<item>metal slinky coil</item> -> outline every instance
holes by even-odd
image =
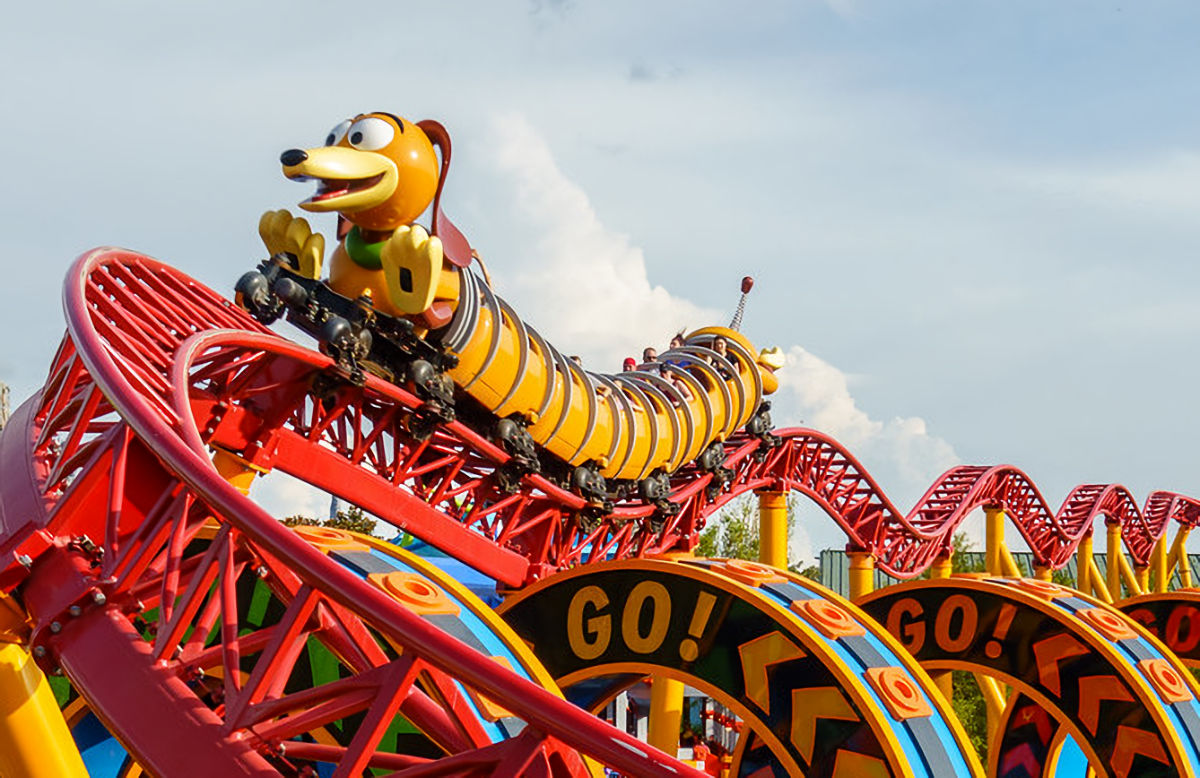
[[[725,327],[706,327],[688,334],[685,346],[662,353],[658,363],[641,365],[637,370],[614,374],[590,373],[559,352],[522,319],[473,272],[462,272],[458,307],[442,338],[442,345],[460,360],[450,374],[458,386],[502,419],[516,414],[527,420],[529,433],[538,444],[571,465],[595,462],[604,478],[641,479],[660,469],[668,473],[695,459],[711,442],[723,440],[752,418],[763,400],[764,384],[752,344],[741,334]],[[709,347],[718,336],[727,341],[727,357]],[[659,371],[667,364],[667,376]]]

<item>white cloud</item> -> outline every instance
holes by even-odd
[[[560,170],[545,140],[523,117],[510,115],[495,121],[496,165],[511,189],[511,217],[530,238],[519,265],[506,262],[503,276],[495,279],[524,318],[535,323],[540,332],[559,347],[583,353],[594,370],[615,370],[622,356],[636,354],[646,344],[661,345],[677,328],[724,322],[720,313],[697,305],[649,282],[642,250],[601,223],[585,192]],[[833,435],[863,462],[902,511],[908,509],[939,473],[959,462],[950,443],[930,434],[922,418],[873,419],[856,404],[845,373],[796,344],[787,351],[787,365],[779,372],[782,388],[776,399],[775,421],[783,427],[804,418],[806,425]],[[793,558],[812,559],[814,545],[840,545],[837,529],[808,509],[805,513],[809,526],[796,531],[791,539]]]
[[[800,346],[792,346],[787,353],[787,362],[779,372],[781,388],[776,400],[776,419],[803,419],[804,425],[833,436],[870,470],[873,476],[901,511],[907,511],[937,476],[960,461],[953,448],[946,440],[930,434],[925,421],[918,417],[896,417],[886,422],[873,418],[860,408],[852,394],[846,374]]]
[[[791,564],[800,564],[804,566],[810,564],[819,564],[819,552],[814,549],[812,538],[804,522],[809,513],[801,513],[801,520],[796,522],[790,530],[788,542],[788,559]]]
[[[670,294],[669,290],[649,282],[643,251],[630,243],[627,236],[611,231],[601,223],[585,192],[560,171],[544,139],[521,117],[511,115],[494,120],[495,157],[499,172],[511,183],[512,218],[521,222],[531,237],[518,265],[506,259],[504,275],[497,274],[495,280],[507,298],[520,302],[518,312],[563,352],[584,354],[589,368],[602,372],[617,372],[623,357],[639,355],[645,345],[664,346],[674,332],[721,321],[721,314]]]
[[[255,480],[250,496],[277,520],[297,515],[319,520],[329,516],[330,495],[305,482],[275,470]]]

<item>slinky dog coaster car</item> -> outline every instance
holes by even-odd
[[[759,353],[741,333],[726,327],[705,327],[689,334],[681,346],[662,353],[660,362],[613,375],[590,373],[558,351],[492,292],[489,281],[470,267],[475,255],[464,236],[443,216],[440,199],[450,161],[450,138],[440,123],[416,122],[376,111],[337,124],[321,147],[286,150],[281,156],[284,175],[293,180],[316,180],[317,191],[299,206],[308,211],[339,213],[341,238],[329,261],[329,279],[320,281],[325,241],[302,219],[282,210],[265,213],[259,231],[272,257],[237,282],[237,302],[266,324],[283,315],[319,340],[349,381],[361,384],[364,369],[412,389],[425,402],[413,435],[427,435],[436,423],[458,418],[499,440],[514,459],[504,477],[513,480],[538,471],[576,489],[600,506],[635,494],[669,512],[670,474],[690,463],[724,478],[724,439],[742,430],[772,443],[769,404],[762,399],[778,387],[774,372],[783,363],[777,348]],[[433,204],[430,233],[412,221]]]

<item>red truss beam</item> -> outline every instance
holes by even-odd
[[[1060,566],[1099,517],[1120,524],[1134,560],[1143,565],[1169,522],[1200,524],[1200,501],[1155,491],[1141,511],[1123,486],[1081,485],[1053,513],[1030,478],[1014,467],[955,467],[940,477],[911,511],[901,514],[857,460],[832,439],[812,430],[784,430],[776,447],[739,434],[725,443],[731,482],[718,489],[712,475],[689,465],[673,476],[673,517],[635,500],[619,502],[609,516],[589,516],[582,498],[543,477],[525,477],[513,494],[501,489],[493,474],[509,460],[504,452],[463,423],[442,425],[421,441],[406,432],[419,401],[406,391],[369,375],[363,388],[332,379],[329,359],[271,334],[218,294],[166,266],[127,251],[101,250],[81,257],[72,269],[64,296],[69,328],[41,392],[17,411],[0,439],[0,588],[19,592],[35,620],[34,649],[46,667],[62,666],[106,724],[151,772],[208,775],[216,760],[228,774],[272,772],[312,758],[394,770],[394,775],[498,774],[515,766],[546,775],[577,775],[580,751],[631,774],[695,772],[604,725],[434,628],[298,539],[216,474],[208,458],[210,444],[338,493],[512,585],[597,559],[645,555],[692,545],[708,516],[739,494],[755,489],[796,490],[808,495],[843,528],[852,546],[875,554],[883,570],[905,578],[919,573],[944,551],[963,518],[978,507],[1004,508],[1043,565]],[[490,745],[467,710],[455,683],[499,701],[529,724],[521,738]],[[434,762],[378,751],[379,738],[398,710],[451,756]],[[247,630],[238,618],[246,603],[237,583],[250,574],[264,581],[285,612],[276,624]],[[300,690],[289,687],[304,646],[315,639],[339,660],[346,677]],[[351,716],[361,724],[344,746],[291,740]],[[153,686],[165,703],[146,706],[126,692],[132,685]],[[138,626],[144,613],[158,608],[152,633]],[[384,641],[404,648],[400,657],[381,649]]]
[[[628,774],[702,775],[601,722],[442,632],[297,537],[216,474],[190,415],[176,411],[189,389],[172,384],[180,347],[200,331],[227,327],[254,341],[276,341],[225,300],[170,268],[129,252],[103,249],[79,258],[64,291],[69,330],[43,391],[18,413],[20,435],[0,435],[0,465],[5,466],[2,505],[5,590],[18,592],[34,620],[33,651],[45,669],[62,668],[78,685],[87,702],[144,767],[158,775],[291,774],[298,759],[333,758],[343,776],[369,765],[393,769],[396,776],[435,774],[499,775],[514,763],[536,775],[583,775],[581,751]],[[448,754],[445,766],[381,752],[376,745],[398,711]],[[523,735],[506,744],[491,745],[466,706],[458,685],[502,704],[527,724]],[[344,678],[298,690],[289,688],[304,646],[316,640],[338,659]],[[248,605],[238,583],[248,577],[263,581],[285,610],[279,622],[251,630],[240,620]],[[345,746],[294,743],[291,739],[346,720],[360,722]],[[154,689],[156,704],[148,707],[130,688]],[[157,608],[157,622],[142,621]]]
[[[946,547],[954,530],[969,511],[988,504],[1005,508],[1043,565],[1061,566],[1098,516],[1120,523],[1134,559],[1142,564],[1169,519],[1190,523],[1200,517],[1196,502],[1180,495],[1154,492],[1141,513],[1126,490],[1116,485],[1084,485],[1074,490],[1057,512],[1052,512],[1030,479],[1015,467],[957,467],[942,475],[909,513],[900,513],[857,460],[832,439],[812,430],[782,430],[783,445],[767,451],[758,440],[738,435],[726,442],[726,464],[733,472],[732,482],[714,496],[711,475],[688,466],[674,475],[671,500],[681,508],[675,517],[656,517],[654,507],[635,500],[619,502],[609,516],[588,517],[582,498],[541,477],[527,477],[513,495],[498,489],[492,474],[509,459],[503,451],[462,423],[443,425],[425,442],[407,436],[407,422],[419,401],[409,393],[369,375],[363,389],[328,381],[314,389],[314,377],[328,374],[329,360],[271,334],[222,297],[176,271],[140,256],[119,252],[88,263],[80,296],[124,379],[197,454],[209,443],[235,451],[260,466],[277,468],[346,497],[419,536],[434,541],[506,584],[517,585],[556,570],[604,558],[641,556],[693,545],[708,516],[735,496],[759,488],[798,489],[812,498],[845,530],[851,546],[872,552],[886,571],[905,577],[920,573]],[[102,435],[116,418],[104,397],[92,390],[67,338],[44,389],[46,419],[33,467],[50,466],[50,498],[103,449]],[[28,523],[5,532],[0,551],[36,551],[47,539],[31,531],[45,524]],[[10,515],[35,516],[45,506],[28,506]],[[72,457],[56,457],[50,447],[71,448]]]

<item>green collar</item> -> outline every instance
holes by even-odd
[[[386,240],[373,243],[368,243],[363,240],[359,226],[353,226],[345,238],[344,245],[348,255],[357,265],[366,269],[377,270],[382,269],[381,250]]]

